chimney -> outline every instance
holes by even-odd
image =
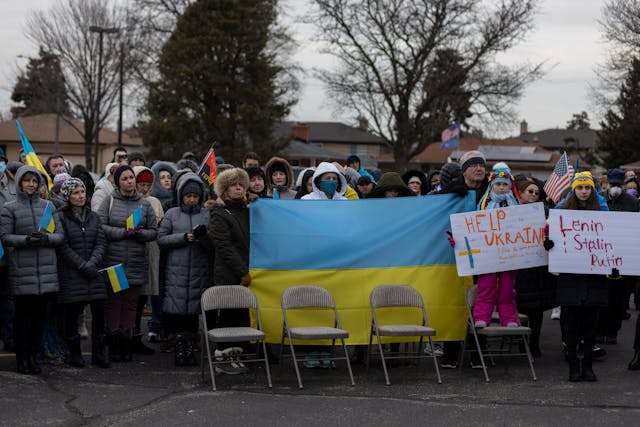
[[[303,123],[297,123],[291,127],[291,138],[307,142],[309,141],[310,133],[309,127]]]
[[[523,120],[520,124],[520,135],[523,135],[528,133],[528,124],[526,120]]]
[[[369,128],[369,124],[367,119],[365,117],[361,116],[359,116],[357,120],[358,120],[358,128],[363,131],[366,132],[368,132]]]

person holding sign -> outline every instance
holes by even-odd
[[[519,327],[518,315],[515,300],[515,291],[514,286],[516,271],[506,271],[504,272],[483,274],[478,277],[477,286],[477,297],[474,305],[473,312],[476,327],[482,328],[487,326],[490,322],[493,311],[497,304],[501,326],[514,327]],[[478,206],[479,210],[493,209],[503,207],[519,205],[519,193],[514,183],[510,168],[503,162],[499,162],[494,167],[489,179],[489,186]]]
[[[55,248],[62,244],[64,237],[57,215],[52,214],[51,202],[39,198],[39,189],[45,180],[35,167],[22,165],[16,174],[17,189],[16,200],[5,204],[0,215],[0,237],[5,250],[9,273],[9,282],[14,296],[15,310],[14,329],[17,371],[22,374],[38,374],[42,372],[37,360],[37,354],[41,350],[48,303],[59,289],[57,261]],[[50,224],[53,220],[53,226],[38,227],[39,223]]]
[[[85,366],[81,351],[81,338],[77,329],[78,320],[87,305],[91,308],[92,344],[92,364],[102,368],[109,368],[109,363],[105,348],[106,344],[104,334],[105,321],[104,312],[104,305],[107,295],[104,281],[99,272],[101,268],[106,245],[106,239],[98,215],[87,206],[86,190],[83,182],[76,178],[70,178],[63,184],[60,192],[65,202],[60,215],[60,220],[65,236],[62,246],[58,249],[60,286],[58,301],[64,305],[64,334],[70,354],[66,361],[73,367],[81,368]]]
[[[570,382],[587,381],[598,381],[592,368],[593,352],[595,341],[597,316],[599,309],[608,305],[608,291],[605,285],[605,278],[599,275],[561,273],[558,278],[557,302],[561,307],[561,322],[563,330],[563,338],[567,347],[567,355],[570,367],[569,378]],[[603,210],[608,208],[601,205],[596,196],[595,183],[590,172],[575,173],[571,186],[571,194],[557,205],[556,209],[587,210]],[[549,252],[550,257],[554,256],[554,242],[546,238],[544,245]],[[583,356],[581,367],[578,357],[578,346],[582,342]],[[617,269],[612,276],[617,276]]]
[[[114,183],[116,187],[111,196],[105,199],[98,212],[108,243],[105,261],[107,268],[121,263],[126,273],[129,288],[117,293],[110,292],[105,307],[106,321],[109,334],[109,352],[112,361],[128,362],[132,360],[132,341],[135,330],[136,310],[141,289],[148,281],[148,258],[146,243],[157,239],[157,223],[156,216],[149,202],[137,191],[134,171],[129,165],[122,165],[114,172]]]

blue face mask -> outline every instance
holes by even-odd
[[[327,197],[327,198],[332,199],[334,195],[337,190],[338,184],[338,182],[336,181],[321,180],[319,183],[318,188],[323,192],[324,192]]]
[[[0,161],[0,174],[4,174],[6,170],[6,163],[4,161]]]

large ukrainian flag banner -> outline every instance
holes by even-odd
[[[311,201],[262,199],[251,205],[250,267],[252,279],[251,288],[258,296],[264,326],[269,342],[279,343],[282,329],[280,298],[287,286],[314,284],[326,288],[335,298],[343,326],[350,332],[349,344],[368,344],[371,319],[368,297],[373,288],[385,284],[409,284],[423,295],[430,323],[438,332],[437,340],[463,340],[467,328],[464,295],[470,280],[457,277],[454,254],[447,240],[446,232],[450,227],[449,214],[475,210],[475,197],[472,191],[464,198],[454,195],[349,201]],[[325,324],[324,315],[299,311],[289,322],[296,325]],[[417,312],[401,312],[389,309],[381,322],[410,323],[417,319]]]

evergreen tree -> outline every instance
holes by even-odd
[[[177,158],[184,150],[205,152],[212,142],[217,142],[216,153],[222,155],[227,161],[239,163],[247,149],[265,154],[278,149],[272,135],[273,125],[288,115],[290,108],[295,102],[293,97],[297,84],[285,62],[286,54],[292,46],[292,39],[277,21],[278,0],[198,0],[189,6],[178,20],[175,30],[162,49],[159,66],[159,78],[151,88],[146,105],[147,120],[141,123],[143,137],[152,150],[152,154],[162,158]]]
[[[65,85],[65,80],[58,57],[41,47],[37,58],[29,58],[26,70],[19,75],[10,99],[17,104],[10,109],[14,118],[24,116],[51,113],[58,113],[64,115],[69,113],[69,107]]]
[[[572,119],[567,122],[567,130],[586,130],[590,129],[590,120],[586,111],[582,111],[581,113],[575,113],[572,115]]]
[[[619,95],[615,102],[614,106],[607,111],[601,125],[599,150],[607,168],[617,167],[640,159],[640,122],[640,62],[639,58],[633,58],[626,78],[621,87]]]

